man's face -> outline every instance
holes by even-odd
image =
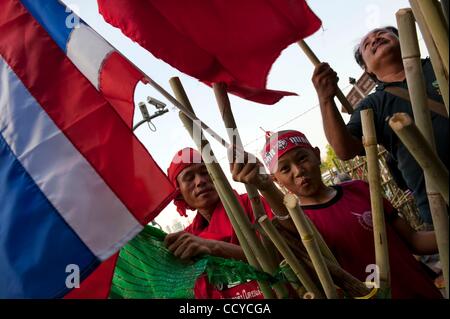
[[[177,177],[177,181],[182,195],[187,204],[194,209],[209,209],[216,206],[219,199],[218,195],[210,178],[205,165],[202,163],[191,165],[183,170],[181,172]]]
[[[320,166],[320,152],[316,147],[314,150],[305,148],[295,148],[282,155],[278,161],[277,169],[273,174],[274,179],[280,184],[287,188],[291,192],[300,197],[306,197],[315,196],[322,184]]]
[[[366,66],[365,70],[369,73],[373,73],[376,75],[378,70],[383,67],[383,63],[394,54],[401,58],[400,45],[399,40],[397,36],[389,30],[385,29],[375,29],[366,35],[361,42],[359,48]]]

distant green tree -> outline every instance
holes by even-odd
[[[326,153],[324,157],[322,158],[321,171],[324,172],[325,172],[334,168],[335,165],[334,164],[333,159],[337,159],[337,157],[334,151],[329,144],[327,145],[326,146]]]

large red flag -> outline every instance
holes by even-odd
[[[321,22],[308,6],[304,0],[195,0],[188,1],[181,0],[142,0],[138,1],[120,0],[110,1],[98,0],[99,10],[107,22],[121,29],[123,33],[161,59],[183,72],[196,78],[209,85],[216,82],[225,82],[230,92],[247,99],[264,104],[274,104],[284,96],[294,94],[287,92],[266,90],[267,76],[274,61],[287,46],[312,34],[320,28]]]

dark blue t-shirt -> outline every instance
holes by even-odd
[[[407,89],[406,80],[402,82],[388,83],[379,85],[374,93],[369,95],[359,103],[351,117],[347,127],[352,135],[359,138],[362,138],[362,129],[360,111],[368,108],[372,108],[374,113],[374,119],[378,143],[384,146],[397,162],[397,165],[409,189],[412,190],[421,216],[424,222],[432,224],[432,221],[426,193],[423,171],[409,152],[396,135],[389,125],[387,119],[396,113],[402,112],[407,113],[413,118],[413,112],[410,102],[384,91],[384,87],[391,86],[401,87]],[[431,112],[431,116],[437,151],[440,158],[448,169],[449,165],[448,143],[449,133],[449,124],[448,119],[436,113]],[[422,62],[423,73],[425,78],[427,93],[428,97],[439,102],[443,102],[430,60],[425,58]]]

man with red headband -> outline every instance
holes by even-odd
[[[375,264],[375,256],[370,197],[368,184],[362,181],[349,181],[336,186],[328,187],[323,182],[320,169],[320,150],[316,147],[312,147],[305,135],[297,131],[282,131],[268,137],[261,155],[274,181],[299,197],[302,208],[321,234],[342,267],[361,281],[365,281],[370,273],[366,272],[367,267]],[[416,232],[400,217],[388,201],[384,201],[384,207],[388,240],[392,294],[392,298],[441,298],[442,296],[422,267],[412,254],[432,254],[438,252],[434,232]],[[270,204],[276,214],[287,216],[288,212],[281,202],[282,195],[275,196],[266,191],[272,182],[262,183],[257,174],[240,173],[251,169],[234,165],[232,171],[235,181],[253,184],[259,188],[262,194]]]
[[[191,148],[184,148],[175,155],[168,170],[168,177],[175,187],[179,190],[179,194],[174,201],[178,211],[182,216],[186,216],[186,209],[198,211],[192,223],[183,231],[167,235],[165,242],[166,246],[176,256],[182,259],[188,259],[200,255],[210,255],[246,261],[245,256],[219,197],[209,176],[205,165],[202,161],[200,153]],[[264,298],[256,282],[253,281],[223,290],[216,289],[208,283],[206,277],[201,277],[197,282],[195,288],[195,298],[234,298],[257,299]],[[254,222],[251,204],[247,194],[240,195],[236,194],[239,200],[251,222]],[[263,199],[263,204],[267,214],[272,217],[271,209]],[[244,298],[249,295],[252,298]]]

